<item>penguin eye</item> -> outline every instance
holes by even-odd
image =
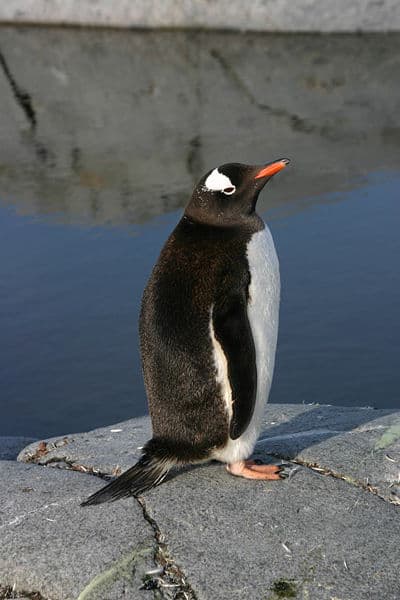
[[[228,195],[232,195],[236,190],[236,187],[234,186],[230,186],[232,187],[228,187],[222,190],[224,194]]]

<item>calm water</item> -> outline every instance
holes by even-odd
[[[179,217],[180,212],[173,212],[143,225],[116,228],[69,226],[18,215],[9,207],[0,209],[1,242],[0,299],[2,420],[0,434],[32,434],[41,436],[85,429],[146,413],[146,405],[139,364],[137,333],[137,319],[143,287],[162,244]],[[400,303],[400,277],[398,268],[400,208],[399,195],[400,175],[374,174],[363,185],[340,195],[316,199],[313,206],[291,216],[280,216],[277,210],[271,212],[271,226],[281,263],[283,292],[277,364],[271,402],[312,402],[383,407],[399,407],[400,374],[398,367],[400,330],[398,314]]]
[[[142,289],[165,239],[177,221],[195,181],[208,170],[224,162],[237,161],[258,164],[286,155],[292,159],[291,166],[272,180],[263,193],[258,207],[271,226],[281,263],[283,297],[276,369],[271,402],[313,402],[399,408],[400,190],[400,35],[345,36],[279,35],[190,32],[134,32],[0,27],[0,257],[0,434],[47,436],[85,430],[147,412],[138,353],[137,322]]]

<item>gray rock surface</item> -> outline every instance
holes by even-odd
[[[264,430],[254,454],[264,461],[280,462],[287,456],[292,462],[291,474],[287,480],[275,482],[256,482],[230,476],[218,462],[175,472],[164,484],[139,498],[93,508],[80,509],[77,502],[105,483],[92,475],[116,474],[133,464],[151,433],[149,418],[136,419],[86,433],[74,434],[33,443],[20,453],[19,460],[29,463],[0,462],[0,475],[8,484],[1,500],[5,544],[0,549],[0,587],[16,585],[18,592],[40,590],[45,598],[120,598],[123,590],[127,599],[146,597],[193,600],[298,598],[304,600],[398,600],[400,594],[398,541],[400,534],[399,506],[400,500],[400,411],[308,405],[269,405],[264,416]],[[106,594],[81,595],[92,581],[99,586],[109,582]],[[126,563],[132,574],[132,562],[141,550],[132,583],[127,578]],[[53,566],[55,552],[60,565]],[[73,576],[79,564],[79,577]],[[145,589],[138,589],[145,579]]]
[[[181,207],[187,202],[195,181],[207,170],[224,162],[239,161],[255,164],[285,155],[292,159],[289,176],[284,171],[258,205],[261,212],[271,207],[283,212],[305,211],[319,194],[336,192],[363,184],[366,173],[400,169],[400,131],[398,120],[400,35],[347,36],[273,35],[203,32],[128,32],[34,28],[2,28],[0,48],[8,72],[0,68],[0,91],[3,109],[0,115],[2,199],[27,214],[51,215],[55,219],[98,224],[136,223]],[[26,98],[25,105],[18,101],[13,84]],[[34,55],[34,63],[25,59]]]
[[[377,599],[398,600],[400,589],[399,577],[400,559],[398,549],[400,522],[397,508],[375,496],[331,477],[324,477],[302,467],[291,479],[280,482],[251,482],[229,476],[222,466],[213,465],[186,474],[184,483],[177,478],[146,495],[146,503],[149,513],[162,526],[171,552],[182,568],[200,600],[273,599],[291,597],[314,600],[338,598],[356,600]]]
[[[400,30],[400,12],[399,3],[395,0],[349,0],[336,0],[332,3],[328,0],[261,0],[243,3],[238,0],[219,0],[215,2],[199,2],[195,0],[134,0],[114,0],[112,5],[106,0],[25,0],[9,0],[0,5],[0,20],[21,22],[104,25],[123,27],[190,27],[269,31],[389,31]]]
[[[351,408],[317,406],[306,412],[298,413],[290,422],[266,431],[260,436],[255,455],[267,451],[282,458],[289,458],[324,472],[343,479],[355,485],[368,488],[383,498],[400,504],[400,490],[397,484],[400,479],[400,411]]]
[[[155,549],[154,533],[149,523],[144,520],[141,508],[134,499],[127,499],[115,505],[102,506],[90,511],[80,508],[79,503],[101,483],[98,479],[86,477],[82,474],[7,461],[0,461],[0,478],[2,482],[0,489],[0,588],[12,587],[23,596],[23,592],[39,593],[47,600],[88,600],[132,598],[147,598],[146,592],[141,590],[146,572],[154,568],[153,556]]]
[[[116,471],[124,470],[132,466],[140,456],[142,447],[151,436],[151,426],[149,417],[141,417],[85,433],[70,434],[65,436],[50,438],[44,442],[40,441],[30,444],[19,453],[18,460],[24,462],[33,462],[44,465],[51,464],[67,468],[82,468],[95,473],[110,475],[115,475]]]
[[[5,436],[1,436],[0,439],[0,460],[13,460],[17,458],[19,452],[25,447],[29,444],[33,443],[35,440],[34,438]]]
[[[386,499],[396,501],[399,490],[395,483],[399,480],[400,460],[400,412],[391,410],[377,410],[369,408],[352,408],[312,405],[279,405],[269,404],[264,419],[264,430],[256,447],[255,456],[260,456],[267,451],[280,459],[292,459],[338,477],[361,487],[368,487]],[[51,438],[41,451],[38,443],[31,444],[20,453],[19,461],[34,461],[40,464],[56,464],[84,471],[114,475],[126,469],[136,461],[144,444],[151,436],[150,419],[143,417],[86,433],[74,434],[59,438]]]

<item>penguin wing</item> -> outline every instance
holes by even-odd
[[[230,294],[214,305],[213,314],[213,325],[216,338],[220,344],[227,360],[228,370],[228,377],[232,392],[232,403],[233,413],[230,428],[230,439],[237,439],[245,431],[251,420],[254,411],[257,387],[257,376],[255,347],[247,312],[247,297],[246,290],[244,289]]]

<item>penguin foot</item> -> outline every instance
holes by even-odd
[[[240,461],[226,465],[227,471],[233,475],[250,479],[267,480],[278,480],[283,479],[287,476],[283,472],[283,466],[259,464],[252,460],[248,460],[244,461]]]

